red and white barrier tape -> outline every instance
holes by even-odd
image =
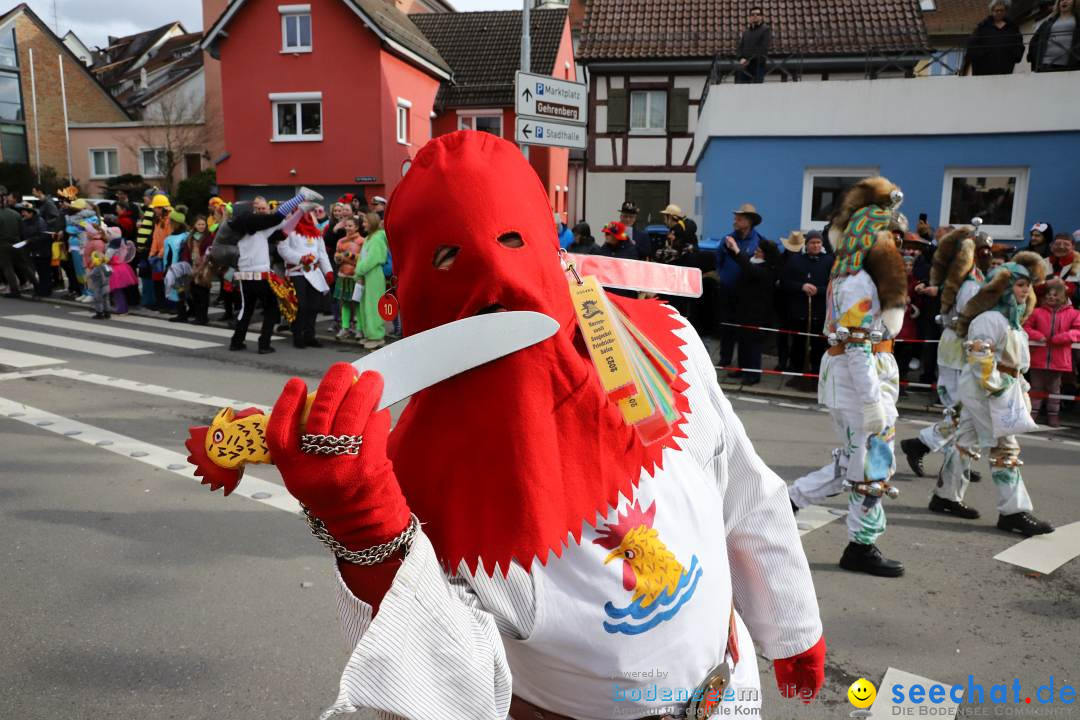
[[[813,373],[805,373],[774,370],[743,368],[731,366],[723,366],[715,365],[714,369],[729,372],[737,372],[766,375],[810,378],[815,379],[819,378],[819,374]],[[1029,391],[1029,397],[1036,398],[1057,399],[1071,401],[1080,400],[1080,396],[1074,396],[1058,394],[1050,394],[1039,391]],[[936,384],[905,381],[899,381],[901,387],[934,390],[938,388]]]
[[[824,338],[827,336],[822,333],[809,333],[798,331],[747,324],[734,323],[728,322],[720,322],[721,326],[762,331],[790,335],[803,336],[815,338]],[[921,343],[934,344],[939,343],[939,339],[914,339],[896,338],[893,342],[900,343]],[[1029,341],[1029,347],[1043,347],[1047,344],[1042,341]],[[1080,349],[1080,343],[1071,343],[1072,349]]]

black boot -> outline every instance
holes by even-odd
[[[242,351],[246,350],[246,344],[243,342],[231,342],[228,349],[231,351]]]
[[[881,577],[898,577],[903,575],[904,567],[901,562],[884,558],[876,545],[849,542],[839,563],[840,567],[853,572],[862,572]]]
[[[976,483],[981,482],[982,476],[978,471],[972,469],[968,471],[968,476],[969,482]]]
[[[917,476],[922,477],[925,475],[923,460],[930,450],[918,437],[901,440],[901,449],[904,453],[911,469]]]
[[[978,519],[981,515],[977,510],[961,502],[944,499],[935,494],[931,496],[929,504],[929,510],[933,512],[945,514],[951,514],[964,519]]]
[[[1000,529],[1012,532],[1017,532],[1027,537],[1054,532],[1054,527],[1048,522],[1039,520],[1027,511],[1000,515],[996,526]]]

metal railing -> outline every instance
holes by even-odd
[[[844,55],[822,57],[821,53],[780,53],[766,57],[764,75],[766,79],[779,77],[781,82],[800,82],[806,74],[825,75],[832,73],[857,74],[863,79],[893,78],[898,77],[910,78],[968,74],[971,68],[968,43],[942,48],[927,48],[923,50],[887,50],[869,49]],[[700,102],[703,108],[712,85],[731,83],[743,71],[736,55],[726,51],[714,55],[709,69],[708,80]],[[1035,33],[1022,34],[1023,53],[1016,65],[1027,64],[1031,40]],[[996,50],[995,45],[982,43],[976,47],[981,50]],[[1071,50],[1080,62],[1080,47]],[[1000,47],[1015,47],[1012,43]],[[829,38],[823,37],[821,41],[826,42]]]

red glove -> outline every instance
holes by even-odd
[[[325,278],[328,285],[332,287],[334,283],[334,274],[332,271],[328,271],[325,275]]]
[[[374,412],[383,390],[383,380],[377,372],[366,372],[357,379],[355,369],[347,363],[336,363],[328,371],[320,384],[305,427],[301,431],[300,420],[307,396],[307,386],[298,378],[290,379],[274,407],[266,431],[268,447],[289,492],[327,526],[327,531],[348,549],[359,550],[388,541],[407,528],[410,510],[402,494],[386,451],[390,425],[390,411]],[[362,436],[363,442],[358,455],[318,455],[300,451],[301,433]]]
[[[824,682],[824,663],[826,651],[826,644],[823,635],[813,647],[797,655],[787,658],[773,660],[774,671],[780,693],[786,698],[799,697],[807,705],[817,694]]]

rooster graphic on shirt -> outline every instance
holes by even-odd
[[[640,634],[673,617],[692,596],[702,573],[695,555],[691,558],[690,568],[686,568],[660,538],[658,530],[653,527],[656,510],[655,501],[643,511],[636,501],[617,515],[616,522],[598,527],[598,536],[593,542],[610,551],[604,560],[605,565],[614,562],[622,562],[622,588],[632,593],[627,607],[617,607],[612,601],[605,604],[605,612],[611,621],[604,621],[604,628],[608,633]]]

